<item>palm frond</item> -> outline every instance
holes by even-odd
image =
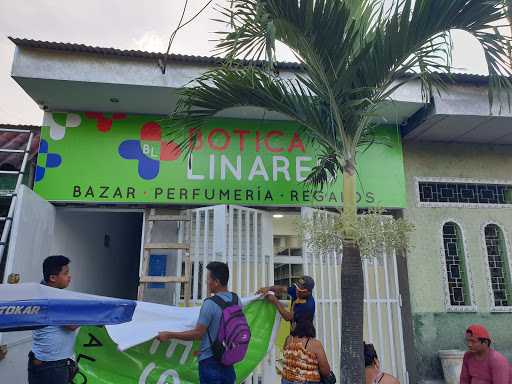
[[[241,67],[236,70],[226,66],[219,69],[212,69],[199,78],[194,80],[194,85],[177,90],[181,97],[174,113],[170,115],[168,128],[172,129],[167,133],[174,137],[178,136],[183,139],[177,143],[184,150],[189,150],[189,139],[194,140],[202,126],[211,118],[220,112],[231,108],[253,106],[280,113],[300,123],[302,127],[314,133],[318,140],[330,140],[325,131],[326,121],[329,117],[325,108],[319,107],[318,98],[296,81],[285,80],[256,67]]]
[[[445,89],[440,72],[451,76],[451,62],[452,44],[450,30],[461,29],[473,35],[483,47],[489,70],[489,103],[491,109],[496,97],[501,106],[506,101],[510,107],[511,69],[509,56],[511,39],[500,33],[497,24],[506,18],[505,0],[393,0],[390,7],[384,8],[384,2],[377,0],[322,0],[310,1],[276,0],[230,0],[230,6],[221,8],[221,17],[233,27],[233,31],[223,34],[216,51],[225,55],[228,66],[207,72],[193,86],[181,89],[179,93],[182,97],[172,117],[171,126],[183,139],[181,145],[186,148],[189,137],[193,140],[197,132],[189,133],[186,129],[199,130],[209,118],[223,110],[235,107],[252,106],[278,112],[299,122],[305,131],[324,148],[326,172],[315,169],[310,181],[315,182],[328,175],[338,162],[333,162],[333,155],[343,159],[354,159],[357,148],[363,143],[377,143],[368,127],[372,117],[379,116],[379,106],[392,97],[393,92],[410,81],[421,81],[423,101],[429,102],[431,89]],[[289,47],[296,56],[301,69],[291,81],[273,75],[272,69],[276,62],[275,41],[280,41]],[[254,61],[263,58],[267,60],[265,69],[252,67],[242,68],[236,65],[236,57]]]

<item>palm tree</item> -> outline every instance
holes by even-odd
[[[356,156],[358,147],[374,142],[371,119],[378,115],[380,105],[388,99],[397,88],[413,80],[421,80],[424,98],[427,103],[431,87],[443,87],[441,73],[450,75],[451,40],[450,29],[465,30],[477,38],[484,50],[489,72],[489,100],[491,107],[495,96],[502,102],[503,89],[507,95],[511,85],[508,79],[511,69],[507,56],[510,39],[499,32],[495,23],[506,24],[506,0],[389,0],[390,8],[381,0],[230,0],[230,7],[221,8],[221,14],[230,21],[233,31],[225,33],[216,47],[225,57],[224,66],[210,70],[192,83],[178,91],[181,97],[170,120],[171,131],[185,136],[180,146],[187,149],[189,129],[197,135],[205,123],[219,112],[229,108],[251,106],[279,112],[298,122],[302,128],[321,148],[320,164],[313,169],[306,182],[321,188],[340,172],[343,176],[343,200],[345,221],[356,223]],[[341,383],[364,383],[363,334],[363,274],[359,249],[352,239],[353,230],[348,229],[343,249],[341,275],[342,310]],[[283,79],[274,70],[276,41],[283,43],[295,54],[301,68],[292,79]],[[235,58],[249,59],[249,65],[235,64]]]

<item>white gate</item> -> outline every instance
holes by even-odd
[[[228,288],[242,296],[251,296],[260,287],[274,284],[273,228],[272,213],[233,205],[220,205],[192,210],[191,234],[192,292],[191,304],[199,306],[207,296],[205,283],[206,265],[213,260],[228,262],[230,277]],[[366,341],[374,344],[380,360],[383,371],[393,374],[403,383],[408,383],[405,361],[397,274],[396,257],[382,257],[374,259],[363,259],[365,286],[365,313],[364,336]],[[279,257],[279,261],[294,264],[302,264],[305,274],[312,276],[316,282],[314,294],[317,306],[315,320],[318,339],[323,343],[333,370],[339,371],[339,353],[341,337],[341,302],[340,281],[341,255],[333,253],[326,255],[319,255],[303,246],[303,257]],[[274,349],[247,380],[246,383],[257,383],[260,376],[265,383],[273,383],[276,379]],[[302,215],[312,215],[313,208],[302,208]],[[182,263],[181,255],[178,254],[178,271],[181,271]],[[180,229],[179,236],[183,237],[184,231]],[[178,303],[184,303],[181,296]]]
[[[398,286],[396,255],[389,257],[383,255],[377,258],[363,259],[363,265],[365,292],[364,302],[365,308],[364,338],[367,343],[373,343],[379,357],[382,371],[393,374],[401,383],[408,384],[408,376],[406,370],[401,315],[401,301]],[[341,301],[340,282],[341,254],[331,253],[327,255],[320,255],[314,252],[304,244],[303,249],[304,265],[304,273],[311,276],[316,282],[314,294],[316,303],[315,325],[317,332],[317,337],[324,346],[331,366],[338,372],[339,368],[339,354],[341,339]],[[313,217],[314,209],[304,207],[301,215]]]
[[[251,296],[262,286],[273,285],[273,234],[272,213],[234,205],[219,205],[215,206],[193,209],[191,225],[190,254],[192,273],[192,293],[191,304],[200,305],[207,296],[206,287],[204,283],[206,276],[206,265],[212,261],[220,261],[225,262],[229,265],[230,275],[228,289],[237,293],[240,297]],[[275,381],[275,358],[273,350],[248,379],[246,383],[257,383],[260,374],[264,383],[270,383]],[[182,271],[182,256],[179,252],[177,260],[178,271]],[[180,241],[188,241],[181,237],[187,231],[179,230]],[[180,297],[178,303],[183,304],[183,298]]]
[[[399,293],[396,256],[394,254],[389,257],[384,254],[377,258],[363,259],[363,266],[365,281],[365,340],[374,344],[381,363],[381,371],[393,374],[401,383],[408,384],[408,375],[406,370],[401,313],[401,297]]]

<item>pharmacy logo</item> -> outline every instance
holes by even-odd
[[[149,122],[142,126],[140,140],[126,140],[120,144],[118,150],[119,154],[123,159],[130,160],[138,160],[138,172],[140,177],[145,180],[151,180],[158,176],[161,161],[173,161],[178,159],[181,154],[181,150],[175,142],[162,141],[162,135],[161,128],[156,122]]]
[[[50,138],[53,140],[58,141],[64,138],[67,129],[72,128],[78,127],[81,123],[82,119],[79,115],[75,113],[45,112],[43,120],[43,126],[47,126],[50,128],[49,131]]]
[[[109,114],[95,113],[87,112],[83,114],[90,119],[97,119],[97,129],[101,132],[108,132],[111,128],[114,120],[121,120],[126,118],[127,114]]]
[[[35,182],[39,182],[45,177],[46,169],[51,168],[56,168],[60,166],[62,162],[62,158],[59,154],[53,153],[49,153],[49,145],[47,140],[41,139],[40,142],[35,178]]]

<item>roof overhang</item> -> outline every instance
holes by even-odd
[[[167,115],[172,111],[178,99],[172,92],[196,78],[215,65],[218,59],[191,56],[171,55],[164,75],[157,62],[165,55],[133,51],[123,51],[66,44],[38,42],[31,40],[11,39],[17,45],[13,63],[11,76],[42,109],[53,111],[92,111],[106,113],[121,113]],[[393,124],[405,121],[423,106],[419,82],[411,82],[393,94],[393,101],[382,106],[379,112],[384,117],[377,122]],[[220,113],[218,117],[229,118],[254,119],[287,120],[287,117],[274,112],[265,112],[258,108],[237,108]],[[279,76],[287,78],[293,77],[298,65],[292,63],[280,63]]]
[[[497,96],[494,97],[492,116],[489,107],[488,88],[486,84],[465,83],[447,84],[447,91],[442,91],[440,95],[436,94],[432,95],[432,102],[425,108],[421,108],[402,128],[403,140],[418,141],[435,141],[505,145],[512,145],[512,114],[508,107],[506,94],[501,95],[502,103],[505,107],[500,110],[500,102]]]
[[[170,55],[164,75],[159,65],[159,60],[163,60],[164,54],[135,51],[123,51],[111,48],[101,48],[65,43],[53,43],[11,38],[16,47],[11,76],[42,109],[53,111],[92,111],[106,113],[118,113],[166,115],[173,110],[179,97],[172,92],[204,73],[208,69],[218,64],[220,58],[177,55]],[[421,86],[419,81],[412,81],[401,87],[391,96],[393,101],[383,105],[379,111],[382,117],[374,122],[402,125],[403,140],[463,142],[498,144],[512,144],[512,114],[508,111],[501,111],[495,107],[491,118],[488,105],[487,78],[483,76],[467,75],[457,75],[456,83],[447,82],[447,92],[432,95],[432,102],[425,108],[421,96]],[[288,120],[286,116],[256,108],[238,108],[222,112],[217,117],[246,119]],[[298,69],[297,63],[278,63],[280,77],[292,78]]]

